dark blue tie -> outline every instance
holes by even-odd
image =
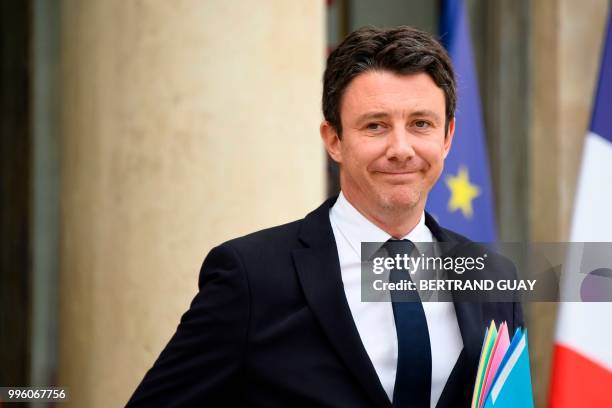
[[[427,323],[422,304],[416,292],[405,292],[391,291],[391,297],[398,341],[398,356],[396,377],[393,396],[393,406],[398,408],[413,407],[430,407],[431,379],[431,349]],[[397,254],[403,257],[406,253],[409,257],[415,244],[408,240],[389,240],[384,244],[389,256],[395,258]],[[389,282],[399,282],[403,280],[412,280],[409,271],[394,269],[390,271]]]

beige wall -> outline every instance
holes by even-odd
[[[584,136],[588,128],[596,83],[608,4],[608,0],[533,0],[531,8],[531,93],[529,97],[532,107],[529,168],[530,238],[535,241],[567,241]],[[530,305],[530,330],[536,406],[544,407],[547,396],[556,309],[555,303],[535,303]]]
[[[320,94],[324,52],[324,2],[267,0],[237,4],[223,0],[194,1],[65,0],[62,5],[62,195],[60,311],[60,365],[58,382],[71,390],[71,406],[118,406],[124,403],[173,332],[196,290],[199,267],[209,249],[228,238],[301,217],[321,202],[324,192],[324,152],[318,136]]]

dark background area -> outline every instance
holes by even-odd
[[[1,182],[0,229],[0,345],[0,386],[22,386],[29,383],[29,329],[31,320],[30,305],[30,272],[31,268],[30,245],[31,138],[30,131],[31,106],[30,95],[30,64],[31,10],[29,1],[1,1],[0,6],[0,17],[2,29],[1,43],[0,112],[1,133],[0,138],[0,178]]]

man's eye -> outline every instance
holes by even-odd
[[[428,122],[423,120],[419,120],[414,123],[417,128],[425,128],[429,127],[429,123]]]
[[[369,130],[376,131],[382,129],[382,125],[378,123],[371,123],[366,126],[366,128]]]

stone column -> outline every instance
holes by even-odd
[[[59,384],[70,388],[70,406],[106,407],[123,405],[172,334],[197,288],[197,277],[203,257],[215,245],[233,237],[301,217],[321,202],[324,195],[324,152],[319,137],[321,79],[324,61],[324,2],[316,1],[263,0],[259,2],[135,0],[65,0],[62,4],[62,116],[62,154]]]
[[[572,211],[584,137],[588,128],[596,83],[608,4],[608,0],[592,0],[579,2],[571,0],[532,0],[531,20],[531,95],[532,111],[530,135],[529,185],[530,217],[530,238],[534,241],[568,241]],[[554,333],[556,307],[554,303],[531,304],[530,336],[538,341],[531,343],[534,372],[534,386],[537,392],[536,406],[545,406],[550,371],[552,344]]]

